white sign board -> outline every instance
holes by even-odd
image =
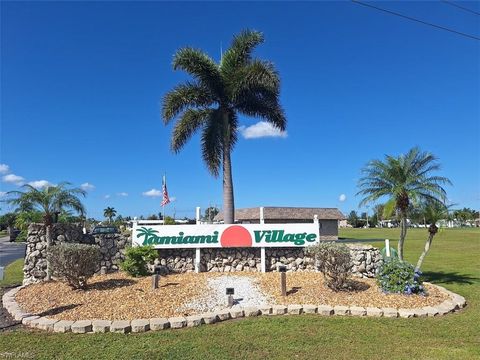
[[[226,225],[222,224],[212,225],[157,225],[141,224],[134,223],[132,238],[134,246],[151,245],[155,248],[160,249],[192,248],[220,248],[243,247],[303,247],[319,243],[319,228],[318,223],[286,224],[242,224]]]

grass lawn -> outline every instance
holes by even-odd
[[[6,266],[3,280],[0,280],[0,288],[5,287],[17,285],[21,285],[23,278],[23,259],[19,259]]]
[[[55,334],[29,330],[21,330],[3,333],[0,337],[0,358],[37,358],[41,359],[62,358],[97,358],[122,359],[155,358],[281,358],[340,359],[480,359],[480,233],[479,229],[443,230],[435,238],[430,254],[425,258],[424,269],[427,280],[441,285],[464,296],[468,303],[468,307],[458,313],[436,318],[406,319],[306,316],[261,317],[257,319],[246,319],[187,329],[124,335],[118,334],[91,334],[87,335]],[[347,229],[340,232],[342,237],[362,239],[398,239],[399,229]],[[427,236],[426,229],[410,229],[407,237],[405,253],[409,261],[416,262]],[[382,246],[382,241],[371,241],[373,245]]]

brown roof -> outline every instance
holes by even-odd
[[[338,220],[345,219],[345,217],[338,208],[316,208],[294,207],[264,207],[264,219],[273,220],[295,219],[298,220],[313,219],[316,214],[320,220]],[[259,206],[254,208],[235,209],[235,221],[248,220],[258,220],[260,217],[260,210]],[[215,216],[214,220],[219,221],[223,220],[223,213],[221,212]]]

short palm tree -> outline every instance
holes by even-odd
[[[425,203],[422,209],[422,212],[426,220],[429,224],[428,231],[429,235],[424,247],[424,250],[420,256],[416,266],[416,270],[419,270],[422,264],[425,257],[429,251],[434,237],[438,233],[438,228],[436,224],[439,220],[448,219],[449,207],[440,202],[436,201],[430,201]]]
[[[286,117],[279,102],[280,84],[279,76],[272,63],[251,57],[255,47],[264,41],[263,35],[256,31],[245,30],[234,38],[230,48],[224,53],[218,64],[203,51],[187,47],[178,50],[173,59],[173,68],[183,70],[190,74],[194,79],[177,86],[164,96],[162,108],[162,114],[165,124],[178,117],[171,139],[171,148],[173,152],[178,153],[195,132],[201,131],[202,157],[209,171],[215,176],[219,175],[220,167],[223,166],[223,189],[224,223],[234,223],[234,199],[231,158],[231,153],[237,140],[239,125],[238,114],[261,118],[282,131],[286,129]]]
[[[52,225],[55,221],[56,215],[65,209],[71,209],[83,215],[85,211],[84,207],[79,197],[87,195],[85,191],[79,188],[69,188],[70,183],[63,182],[55,186],[48,186],[41,189],[37,189],[30,185],[23,185],[24,191],[11,191],[6,194],[9,198],[5,201],[22,209],[31,209],[39,211],[42,213],[46,233],[47,249],[51,246],[52,240]],[[47,261],[47,280],[49,280],[51,275],[50,269],[50,265]]]
[[[112,207],[106,207],[108,208],[104,209],[104,216],[109,219],[109,223],[111,223],[114,216],[116,215],[117,211]]]
[[[398,244],[398,253],[400,260],[403,260],[403,250],[407,229],[408,206],[411,202],[418,203],[422,201],[435,201],[444,203],[446,199],[446,193],[442,185],[451,184],[449,178],[432,175],[432,173],[439,170],[440,166],[435,156],[416,147],[409,150],[407,154],[396,157],[386,155],[385,161],[377,160],[371,160],[362,170],[363,175],[358,184],[360,190],[357,194],[363,197],[360,206],[373,202],[381,198],[388,198],[385,208],[385,214],[396,212],[400,219],[401,234]]]

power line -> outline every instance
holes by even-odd
[[[480,13],[470,9],[457,4],[452,1],[442,0],[441,1],[447,4],[464,10],[471,13],[478,15],[480,15]]]
[[[413,21],[426,25],[440,29],[466,37],[477,40],[480,40],[480,37],[479,37],[461,32],[448,28],[438,25],[427,22],[408,16],[389,10],[388,10],[369,4],[356,0],[350,0],[354,3],[375,9],[384,12],[397,16]]]

